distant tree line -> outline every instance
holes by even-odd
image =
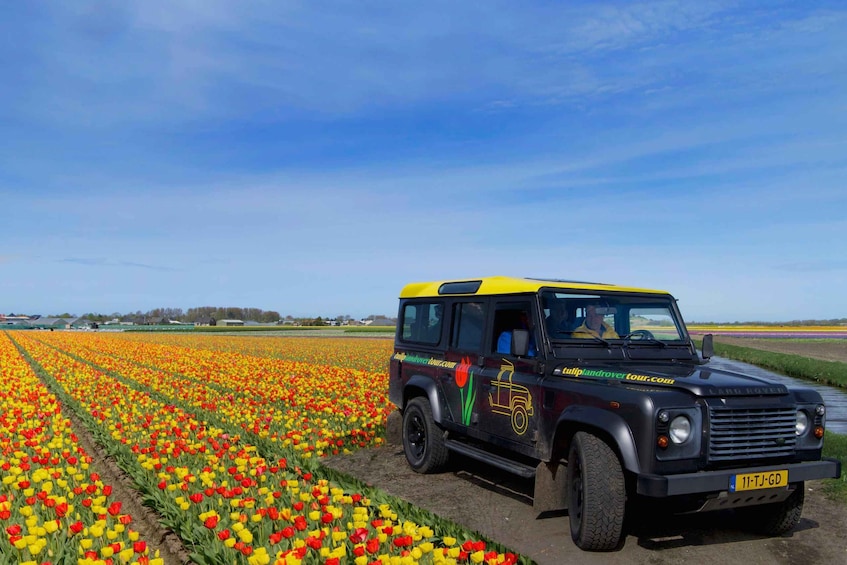
[[[275,323],[283,319],[277,311],[267,311],[257,308],[223,307],[204,306],[204,307],[189,308],[187,312],[180,308],[156,308],[145,312],[139,311],[126,313],[114,312],[110,314],[92,313],[82,314],[82,318],[96,322],[103,322],[115,319],[120,320],[144,319],[148,320],[165,319],[188,323],[192,323],[205,318],[212,318],[216,320],[229,319],[237,319],[245,321],[254,321],[262,323]],[[68,314],[51,317],[73,317]]]
[[[266,311],[258,308],[222,307],[203,306],[188,309],[183,318],[177,318],[187,322],[194,322],[206,317],[210,317],[216,320],[229,319],[235,319],[247,321],[254,321],[262,323],[275,323],[283,319],[277,311]]]
[[[130,321],[137,323],[154,323],[159,320],[179,321],[185,323],[192,323],[200,321],[234,319],[268,324],[281,323],[308,326],[321,326],[328,325],[333,322],[340,324],[353,320],[352,316],[344,314],[332,318],[326,317],[294,317],[290,315],[282,316],[277,311],[267,311],[257,308],[223,307],[204,306],[192,308],[185,311],[179,308],[156,308],[145,312],[139,311],[126,313],[114,312],[110,314],[92,313],[82,314],[81,318],[94,322],[101,323],[113,320]],[[72,314],[65,313],[49,316],[56,318],[75,318]],[[366,319],[374,320],[387,318],[382,315],[370,315]]]

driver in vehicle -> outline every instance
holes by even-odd
[[[597,311],[597,306],[589,304],[586,308],[586,315],[584,323],[573,331],[571,338],[590,338],[594,337],[604,339],[615,339],[620,337],[613,328],[603,321],[603,314]]]

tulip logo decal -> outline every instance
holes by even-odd
[[[463,425],[470,425],[472,411],[476,396],[476,391],[473,385],[474,376],[469,358],[462,358],[461,363],[456,366],[455,375],[455,381],[460,390],[461,406],[461,420]],[[468,392],[467,398],[464,393],[466,384]]]

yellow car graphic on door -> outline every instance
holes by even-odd
[[[533,415],[533,408],[531,394],[528,388],[522,385],[511,383],[514,372],[512,364],[507,364],[502,366],[496,381],[490,382],[489,399],[491,412],[510,416],[513,431],[518,435],[522,435],[527,431],[529,423],[529,417]]]

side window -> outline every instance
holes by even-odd
[[[495,311],[493,325],[492,345],[495,353],[504,354],[510,354],[510,345],[512,332],[516,329],[526,330],[530,332],[530,356],[535,356],[536,350],[534,335],[535,331],[531,305],[528,301],[498,304]]]
[[[440,340],[443,324],[443,303],[430,303],[417,302],[404,304],[402,319],[402,340],[432,345],[437,344]]]
[[[484,310],[483,303],[475,302],[469,303],[456,303],[453,308],[453,322],[451,346],[455,349],[473,351],[479,351],[481,347],[482,343],[484,323]]]

